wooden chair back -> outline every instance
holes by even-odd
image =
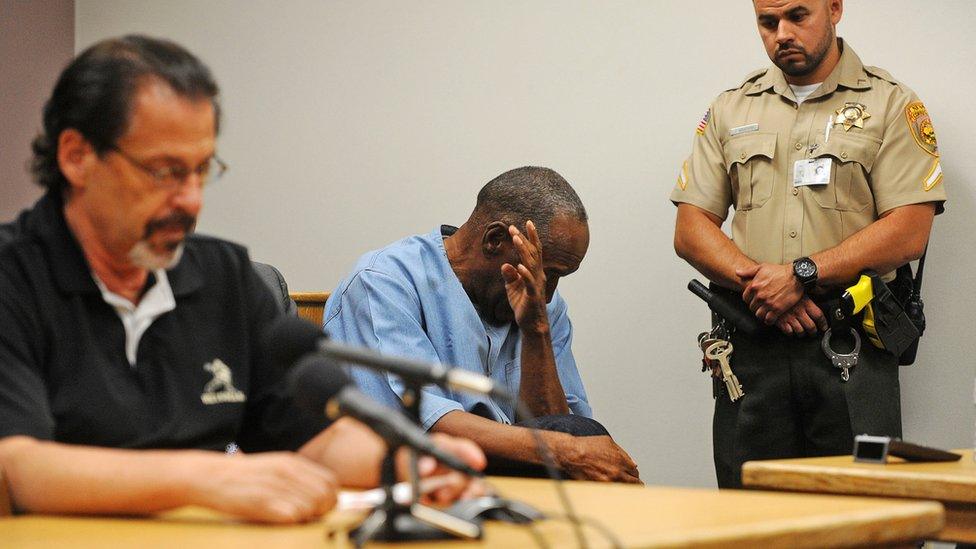
[[[296,303],[298,310],[299,317],[309,321],[320,327],[322,327],[325,304],[331,292],[291,292],[290,296]]]

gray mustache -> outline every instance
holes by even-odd
[[[152,221],[146,226],[146,237],[161,229],[170,228],[176,228],[181,229],[187,233],[191,233],[196,223],[196,218],[187,214],[181,212],[177,212],[164,218]]]

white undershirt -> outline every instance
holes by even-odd
[[[164,268],[153,272],[156,280],[155,284],[145,293],[137,306],[124,297],[110,291],[94,272],[92,275],[106,303],[113,307],[122,322],[126,337],[125,351],[130,367],[135,367],[138,347],[142,336],[156,318],[175,309],[175,299]]]
[[[819,88],[822,83],[817,83],[809,85],[795,85],[789,84],[797,100],[797,104],[801,104],[818,88]]]

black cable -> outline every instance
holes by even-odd
[[[625,546],[620,539],[616,535],[606,524],[592,517],[576,515],[573,519],[566,514],[552,513],[546,513],[543,518],[545,520],[564,521],[573,524],[584,524],[593,528],[616,549],[621,549]],[[537,546],[544,549],[550,547],[544,535],[537,527],[535,521],[522,524],[528,528]],[[500,493],[497,486],[486,480],[486,485],[496,494]]]
[[[538,429],[534,426],[529,428],[536,444],[537,451],[549,476],[555,483],[557,494],[565,513],[566,519],[571,523],[580,548],[585,549],[589,547],[578,516],[570,500],[563,484],[563,478],[556,466],[555,461],[550,449]],[[525,403],[518,398],[513,396],[517,416],[531,420],[536,418]]]
[[[534,521],[525,524],[537,546],[541,549],[550,549],[551,546],[548,543],[544,535],[536,525]]]

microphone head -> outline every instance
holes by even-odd
[[[352,382],[346,373],[332,362],[319,354],[310,353],[304,356],[288,373],[286,377],[286,389],[298,407],[307,411],[316,417],[320,417],[325,412],[326,404],[344,388]]]
[[[318,341],[326,337],[322,330],[312,323],[297,317],[283,315],[273,321],[263,332],[261,336],[261,348],[266,358],[276,367],[287,370],[306,354],[316,350]]]

